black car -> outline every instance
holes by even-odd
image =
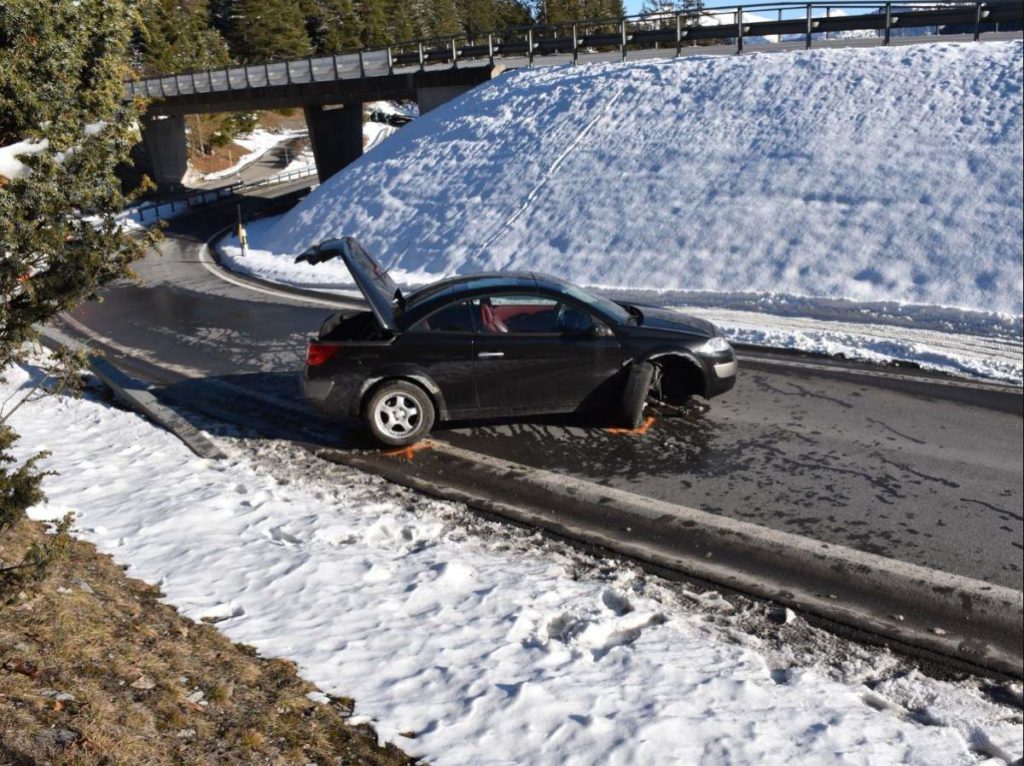
[[[733,349],[712,324],[678,312],[614,302],[556,278],[533,273],[481,274],[444,279],[404,296],[377,262],[351,237],[323,242],[297,258],[314,264],[341,256],[367,300],[371,310],[340,312],[329,317],[308,345],[302,389],[306,399],[329,416],[362,418],[377,441],[390,446],[405,446],[427,436],[436,420],[451,420],[591,411],[622,427],[640,426],[647,401],[679,405],[693,395],[715,397],[734,386],[737,366]]]

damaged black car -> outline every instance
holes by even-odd
[[[309,339],[302,383],[303,396],[318,410],[334,418],[360,418],[379,444],[396,447],[409,445],[427,436],[436,422],[580,412],[591,413],[596,422],[627,428],[639,427],[648,403],[679,405],[695,395],[710,398],[731,389],[736,381],[737,363],[733,348],[711,323],[670,310],[611,301],[558,278],[532,273],[477,274],[440,280],[405,296],[379,264],[351,237],[322,242],[297,258],[313,264],[341,257],[370,306],[368,311],[341,311],[328,317],[315,337]]]

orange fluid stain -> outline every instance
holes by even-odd
[[[406,447],[380,453],[384,456],[389,457],[399,457],[411,461],[413,460],[416,452],[426,449],[430,449],[432,445],[428,442],[420,442]]]
[[[604,429],[610,434],[625,435],[645,435],[656,420],[653,416],[649,416],[642,425],[635,429],[613,428]]]

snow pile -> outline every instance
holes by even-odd
[[[33,509],[35,518],[54,518],[75,510],[78,533],[130,567],[129,574],[158,584],[170,602],[194,619],[213,617],[232,640],[254,644],[264,655],[294,658],[304,675],[329,693],[355,696],[358,715],[410,752],[437,764],[591,763],[821,763],[850,759],[867,763],[976,764],[979,752],[1011,759],[1021,754],[1021,725],[972,688],[916,677],[872,692],[861,682],[895,674],[886,653],[864,649],[853,682],[830,680],[827,668],[769,661],[761,640],[737,629],[721,596],[674,591],[616,562],[593,564],[519,532],[488,526],[482,535],[473,532],[474,519],[457,506],[425,499],[376,479],[278,447],[259,458],[226,444],[236,457],[219,463],[195,458],[172,437],[137,417],[95,401],[59,398],[27,404],[12,417],[24,438],[17,446],[22,456],[48,447],[47,505]],[[0,399],[31,383],[29,373],[13,367]]]
[[[366,157],[335,176],[274,225],[250,234],[250,246],[265,253],[247,266],[286,282],[341,284],[351,282],[342,265],[292,266],[290,256],[323,239],[351,233],[407,282],[490,269],[537,269],[593,286],[753,292],[946,306],[1019,316],[1023,313],[1022,235],[1022,42],[939,43],[895,48],[846,49],[551,68],[511,72],[424,116]]]

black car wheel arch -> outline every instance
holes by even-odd
[[[678,352],[662,352],[647,357],[647,361],[655,365],[654,394],[658,400],[668,404],[677,405],[683,404],[693,395],[706,396],[708,385],[707,373],[703,365],[689,354]]]

